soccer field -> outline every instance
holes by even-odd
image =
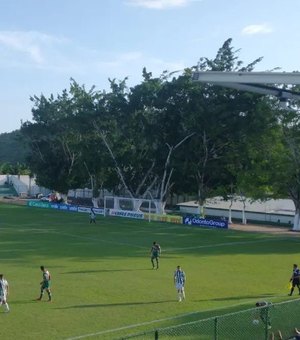
[[[274,302],[288,300],[287,284],[291,275],[293,263],[299,262],[299,248],[300,238],[256,233],[247,233],[230,230],[205,229],[180,225],[107,217],[97,217],[97,224],[90,225],[88,214],[72,213],[20,206],[0,204],[0,271],[7,279],[10,285],[9,303],[11,311],[5,314],[2,306],[0,313],[0,334],[4,340],[17,339],[116,339],[132,333],[168,326],[253,307],[256,301],[263,299]],[[40,265],[47,267],[51,273],[53,302],[48,303],[46,293],[42,302],[34,301],[39,295],[41,276]],[[179,303],[173,283],[173,273],[177,265],[181,265],[187,276],[186,291],[186,301]],[[162,248],[159,270],[152,270],[150,259],[150,249],[153,241],[157,241]]]

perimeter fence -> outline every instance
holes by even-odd
[[[272,339],[273,333],[275,338],[279,340],[278,333],[279,329],[284,340],[294,335],[295,326],[300,328],[300,299],[278,303],[270,304],[264,307],[254,308],[201,320],[181,324],[169,327],[155,329],[122,337],[117,340],[126,340],[130,339],[141,340],[166,340],[168,339],[185,340],[263,340]]]

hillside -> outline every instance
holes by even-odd
[[[4,133],[0,134],[0,163],[9,163],[13,164],[20,163],[24,163],[25,161],[28,150],[25,146],[24,148],[24,142],[21,141],[20,133],[19,130],[16,130],[10,133]]]

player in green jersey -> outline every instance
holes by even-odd
[[[48,302],[51,302],[52,298],[51,289],[50,291],[51,280],[51,276],[49,271],[43,266],[40,267],[40,268],[43,273],[43,278],[41,282],[40,281],[41,289],[40,296],[37,300],[41,301],[43,296],[45,289],[48,295]]]
[[[154,270],[155,268],[154,259],[156,263],[156,269],[160,268],[159,267],[159,259],[161,252],[161,248],[159,244],[158,244],[154,241],[150,251],[152,267]]]

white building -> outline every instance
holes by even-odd
[[[295,211],[295,207],[293,201],[288,199],[269,200],[264,202],[257,201],[253,202],[247,199],[245,202],[245,213],[247,221],[257,221],[266,224],[270,223],[271,224],[277,223],[284,224],[293,225]],[[212,199],[208,199],[205,205],[205,215],[212,216],[229,218],[230,201],[224,201],[221,197],[216,197]],[[199,214],[199,207],[196,201],[191,201],[177,204],[181,213],[188,214]],[[241,200],[233,201],[231,208],[231,216],[233,220],[242,220],[244,204]]]

